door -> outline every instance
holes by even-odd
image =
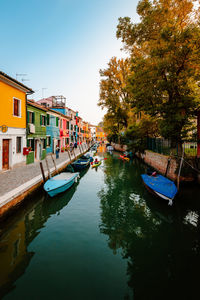
[[[3,169],[9,169],[9,139],[3,139]]]
[[[37,140],[35,140],[35,159],[37,159],[37,144],[38,144]]]

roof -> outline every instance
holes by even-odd
[[[27,104],[42,110],[44,111],[48,111],[47,110],[44,106],[38,104],[33,100],[27,100]]]
[[[34,93],[34,91],[30,88],[20,82],[15,79],[11,77],[5,73],[1,71],[0,72],[0,79],[1,77],[1,76],[18,85],[26,90],[26,92],[30,93]]]

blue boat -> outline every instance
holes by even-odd
[[[49,179],[44,185],[44,189],[48,194],[49,196],[53,197],[58,194],[63,192],[70,188],[73,184],[73,183],[77,181],[79,177],[79,173],[76,173],[64,172],[62,173],[57,175]]]
[[[86,168],[90,165],[90,159],[79,159],[77,160],[71,164],[72,166],[75,170],[82,170]]]
[[[81,159],[87,160],[90,159],[90,162],[93,162],[93,158],[89,152],[88,152],[82,156],[81,155]]]
[[[172,181],[165,177],[161,175],[156,174],[155,176],[144,174],[141,175],[141,176],[146,187],[149,191],[163,199],[169,201],[168,204],[171,205],[172,205],[174,197],[175,197],[178,191],[176,186],[173,181]]]

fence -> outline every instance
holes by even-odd
[[[161,138],[147,138],[147,150],[151,150],[151,151],[159,153],[165,155],[173,155],[177,156],[178,154],[178,149],[177,145],[173,145],[171,141]],[[185,157],[186,156],[197,156],[197,142],[184,142],[182,147],[183,147]]]

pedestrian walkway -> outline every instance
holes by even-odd
[[[0,207],[1,207],[30,188],[37,183],[41,182],[42,178],[40,166],[40,162],[36,162],[28,165],[19,166],[5,172],[0,173]],[[59,158],[57,160],[55,155],[53,155],[54,160],[58,169],[62,168],[70,162],[68,152],[64,152],[59,154]],[[55,169],[52,159],[49,154],[47,157],[48,164],[51,172],[53,172]],[[74,159],[81,154],[79,147],[71,153],[71,159]],[[45,175],[46,177],[48,174],[47,168],[45,160],[42,160],[43,164]],[[88,148],[83,146],[84,153]]]

